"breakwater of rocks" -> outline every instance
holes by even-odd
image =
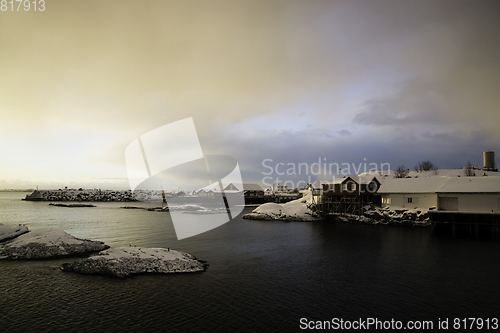
[[[32,201],[93,201],[97,202],[110,201],[120,201],[124,202],[131,201],[143,201],[162,202],[164,199],[176,197],[180,194],[163,193],[161,190],[137,190],[133,192],[130,190],[111,190],[89,189],[60,189],[58,190],[36,190],[32,193],[27,195],[23,200]]]
[[[80,202],[85,201],[94,201],[98,202],[107,201],[138,201],[130,190],[119,191],[115,190],[35,190],[32,194],[28,195],[22,200],[35,201],[76,201]]]

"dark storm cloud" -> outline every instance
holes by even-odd
[[[386,97],[371,98],[364,102],[362,106],[362,111],[355,115],[353,119],[353,123],[363,125],[367,125],[386,130],[391,128],[404,129],[408,134],[423,131],[435,130],[440,131],[455,125],[463,125],[460,117],[453,117],[454,110],[451,109],[450,95],[441,89],[437,84],[430,82],[419,82],[417,79],[409,82],[405,82],[400,85],[399,91],[390,96]]]

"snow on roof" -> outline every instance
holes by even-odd
[[[224,192],[223,190],[224,194],[243,194],[243,191],[237,190],[224,190]]]
[[[359,184],[366,184],[370,183],[373,179],[376,179],[379,183],[383,183],[383,179],[379,179],[374,175],[363,174],[360,176],[353,176],[334,178],[336,179],[332,182],[324,183],[322,184],[330,184],[328,185],[336,184],[340,184],[347,180],[348,179],[350,179],[354,181]]]
[[[374,180],[378,181],[379,185],[380,184],[384,181],[384,177],[383,176],[379,176],[379,178],[375,175],[371,175],[367,174],[369,175],[363,175],[355,177],[352,177],[360,184],[368,184]]]
[[[398,193],[500,193],[500,177],[428,177],[425,178],[386,179],[378,191],[379,194]]]
[[[340,184],[345,181],[348,177],[338,177],[340,178],[335,178],[335,180],[334,181],[329,183],[330,184]]]
[[[408,177],[413,178],[430,178],[453,177],[464,177],[465,175],[464,169],[437,169],[439,170],[422,171],[418,171],[410,170],[408,176]],[[367,172],[359,174],[358,177],[375,176],[380,183],[387,179],[393,179],[396,171],[391,171],[387,171],[379,172]],[[500,177],[500,173],[493,171],[487,171],[479,169],[473,169],[477,177],[485,175],[492,177]]]
[[[444,193],[500,193],[500,177],[479,177],[465,177],[455,178],[449,177],[445,184],[440,188],[439,193]]]
[[[447,178],[443,177],[439,178],[406,178],[398,179],[394,178],[390,179],[386,179],[381,186],[377,193],[381,194],[390,193],[433,193],[437,192],[444,183]]]
[[[357,177],[355,176],[348,176],[346,177],[341,177],[335,178],[333,182],[323,183],[326,184],[330,184],[328,185],[336,184],[340,184],[344,182],[345,181],[350,178],[356,182],[358,182]]]
[[[464,177],[465,175],[464,169],[437,169],[439,170],[421,171],[417,171],[411,170],[408,175],[408,177],[415,178],[429,178],[450,177]],[[473,170],[477,177],[483,176],[483,175],[496,177],[500,176],[499,172],[492,171],[488,171],[477,169]],[[394,176],[394,173],[391,175]],[[388,178],[392,176],[388,176]]]
[[[203,189],[199,189],[192,192],[197,193],[203,193],[201,192],[207,193],[214,192],[214,191],[210,189],[202,188]]]
[[[229,183],[225,188],[224,186],[224,191],[238,191],[241,190],[232,183]]]
[[[323,184],[326,184],[322,182],[312,182],[314,183],[310,183],[309,185],[312,189],[316,189],[321,190],[323,189]]]
[[[261,186],[257,184],[243,183],[243,189],[248,191],[263,191],[262,187]]]
[[[388,176],[392,176],[394,175],[394,171],[390,170],[382,170],[378,171],[370,171],[361,173],[357,176],[379,176],[383,177],[387,175]]]

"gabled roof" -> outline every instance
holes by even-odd
[[[229,190],[233,191],[237,191],[241,190],[239,189],[232,183],[228,184],[224,189],[224,191],[228,191]]]
[[[316,182],[308,184],[310,188],[320,190],[324,189],[323,188],[323,184],[324,184],[326,183],[319,182]]]
[[[400,193],[500,193],[500,177],[436,177],[434,178],[420,178],[386,179],[383,183],[378,191],[379,194]]]
[[[243,183],[243,189],[249,191],[263,191],[262,187],[261,186],[257,184]]]
[[[197,190],[193,191],[193,192],[198,194],[203,192],[204,193],[212,193],[215,191],[208,189],[201,189]]]
[[[357,177],[349,176],[348,177],[344,177],[334,178],[336,179],[332,182],[324,183],[325,184],[331,185],[336,184],[341,184],[350,179],[351,180],[357,183],[358,183]]]
[[[381,182],[375,175],[364,175],[362,176],[358,176],[354,178],[356,178],[358,183],[361,184],[368,184],[372,182],[373,181],[377,182],[380,186]]]

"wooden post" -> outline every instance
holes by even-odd
[[[452,237],[455,238],[456,236],[456,230],[455,219],[453,215],[452,214],[451,220],[452,218]]]

